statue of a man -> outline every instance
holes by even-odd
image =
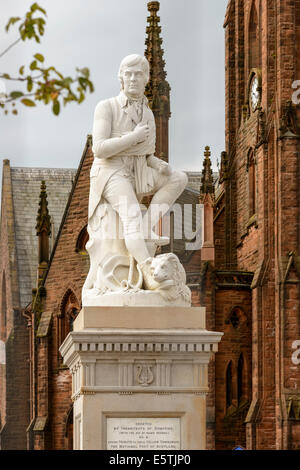
[[[93,131],[93,146],[94,160],[90,174],[89,223],[90,225],[100,204],[106,203],[118,214],[122,223],[124,240],[128,252],[135,260],[143,274],[144,286],[149,290],[154,290],[158,288],[158,284],[153,278],[150,267],[153,259],[150,254],[145,239],[151,239],[158,244],[165,242],[152,231],[163,214],[162,210],[167,211],[183,191],[187,183],[187,176],[184,172],[172,170],[168,164],[154,156],[155,148],[155,120],[144,93],[145,87],[149,79],[149,64],[146,58],[134,54],[126,57],[122,60],[119,71],[119,77],[121,84],[121,91],[118,96],[98,103],[95,109]],[[141,224],[142,216],[139,204],[145,195],[154,195],[144,219],[148,223],[150,213],[150,234],[145,222]],[[136,207],[134,211],[128,211],[128,207]]]

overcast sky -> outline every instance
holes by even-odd
[[[50,106],[38,105],[35,109],[18,105],[19,116],[0,114],[0,160],[8,158],[12,166],[53,167],[77,167],[81,157],[87,134],[91,133],[94,109],[98,101],[119,94],[119,84],[117,76],[119,64],[123,57],[132,53],[144,54],[147,13],[147,0],[38,0],[39,4],[47,10],[47,20],[46,31],[41,44],[26,41],[18,44],[0,59],[0,71],[16,75],[21,65],[30,63],[32,55],[38,52],[44,53],[46,65],[54,65],[64,74],[75,75],[75,67],[89,67],[95,90],[81,105],[69,104],[58,117],[53,115]],[[159,13],[161,20],[163,44],[167,75],[171,88],[170,151],[170,162],[172,166],[186,170],[200,171],[202,167],[203,153],[205,145],[211,146],[214,165],[224,147],[224,35],[223,24],[227,0],[161,0]],[[12,16],[23,16],[34,0],[0,0],[1,7],[0,28],[0,53],[17,38],[17,27],[12,27],[8,35],[3,31],[8,18]],[[13,84],[8,91],[18,88]]]

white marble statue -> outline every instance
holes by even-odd
[[[167,280],[154,275],[155,269],[154,255],[157,246],[170,243],[168,238],[157,235],[154,231],[161,217],[165,214],[185,188],[188,179],[184,172],[172,170],[167,163],[154,156],[155,148],[155,120],[144,93],[145,87],[149,79],[149,64],[146,58],[133,54],[124,58],[120,65],[119,74],[121,85],[120,94],[116,97],[99,102],[95,109],[93,131],[93,147],[94,159],[90,174],[90,191],[88,217],[88,226],[89,240],[86,247],[90,257],[90,270],[83,287],[82,298],[83,305],[106,305],[122,295],[130,295],[140,299],[139,302],[151,302],[149,295],[146,300],[141,300],[141,293],[155,293],[158,302],[167,303],[178,302],[171,293],[174,288],[174,279],[169,279],[170,295],[168,299],[168,285]],[[149,209],[143,211],[140,204],[145,195],[153,195]],[[180,296],[182,305],[191,305],[188,297]],[[184,271],[176,256],[172,255],[180,268],[180,272]],[[185,287],[185,276],[182,282]]]

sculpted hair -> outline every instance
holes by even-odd
[[[149,81],[150,69],[149,63],[147,59],[137,54],[133,54],[126,56],[121,62],[118,75],[120,81],[123,88],[123,79],[122,79],[124,67],[133,66],[140,64],[145,75],[147,82]]]

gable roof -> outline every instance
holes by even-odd
[[[49,272],[55,253],[63,227],[67,218],[68,213],[72,200],[72,199],[83,165],[86,158],[88,159],[88,152],[91,152],[92,144],[92,138],[91,134],[88,134],[86,140],[83,152],[78,168],[74,170],[74,176],[69,194],[66,200],[66,203],[62,215],[57,233],[56,233],[50,256],[48,267],[43,280],[45,282]]]
[[[47,193],[48,207],[52,225],[52,233],[50,241],[50,252],[57,234],[76,172],[76,170],[72,169],[40,168],[29,168],[11,167],[11,179],[14,215],[15,237],[20,295],[20,303],[21,307],[25,307],[32,299],[32,288],[36,286],[36,282],[38,259],[38,239],[35,228],[39,204],[39,198],[41,181],[45,180]]]

